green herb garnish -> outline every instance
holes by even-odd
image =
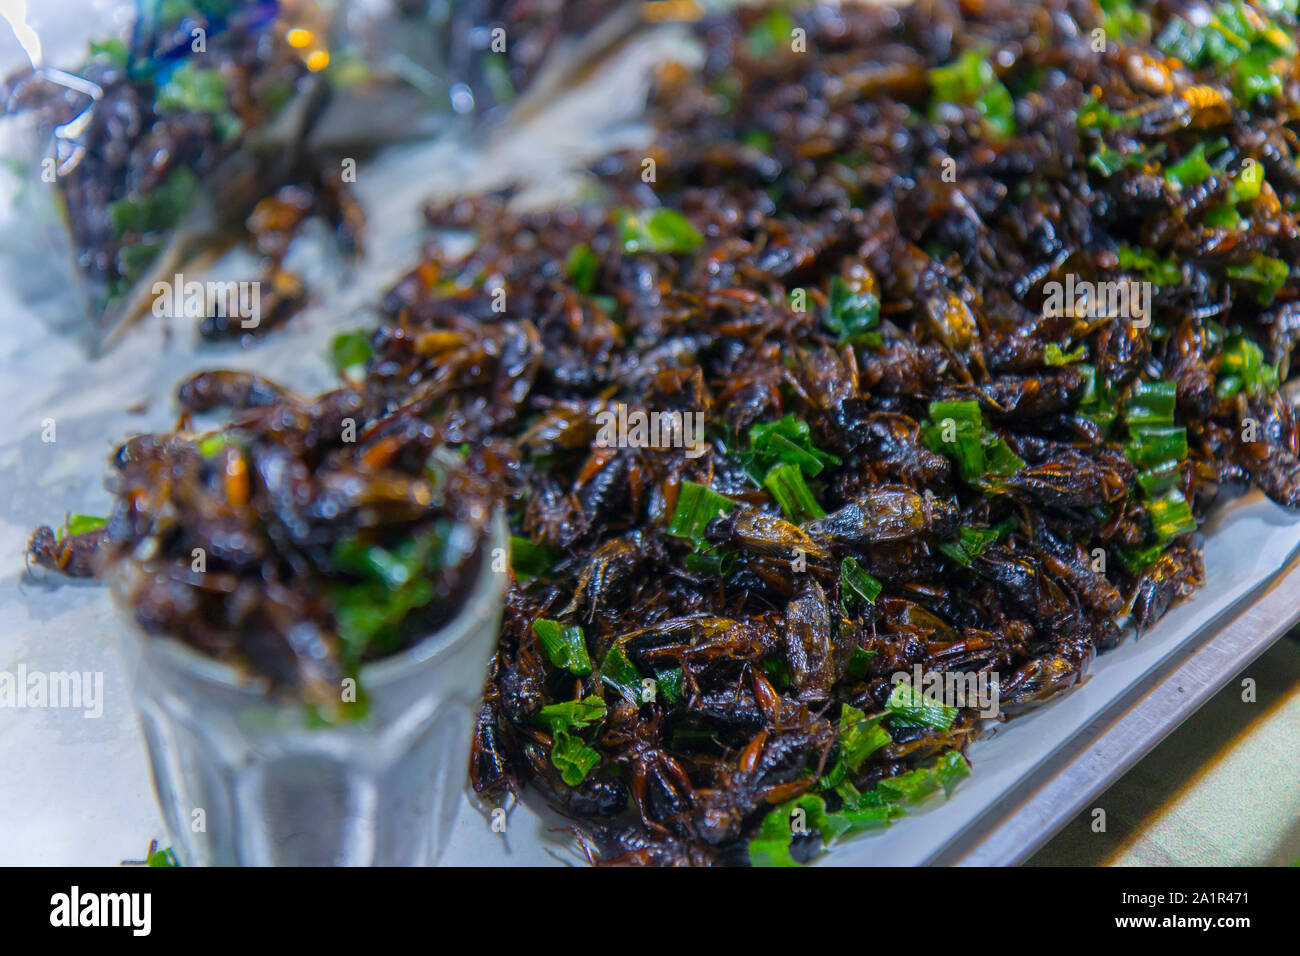
[[[880,299],[875,287],[874,277],[867,276],[859,278],[853,287],[840,276],[834,276],[831,281],[827,310],[822,324],[829,331],[837,334],[837,345],[856,344],[878,345],[881,340],[879,333],[873,331],[879,323]]]
[[[684,479],[680,485],[677,503],[667,531],[669,535],[690,540],[698,546],[704,543],[704,534],[709,522],[715,518],[726,514],[735,507],[735,503],[705,486]]]
[[[358,379],[364,377],[366,369],[373,356],[369,334],[355,331],[340,333],[332,339],[330,347],[330,359],[335,369],[341,374],[352,379]]]
[[[1015,134],[1014,102],[1008,89],[997,77],[987,50],[966,50],[952,63],[929,70],[929,80],[933,95],[931,115],[936,116],[944,104],[951,104],[972,107],[980,114],[986,126],[996,138],[1003,139]]]
[[[863,570],[857,560],[851,557],[845,557],[841,564],[841,598],[842,608],[847,617],[849,599],[872,605],[883,590],[881,582]]]
[[[618,212],[618,226],[621,245],[626,253],[633,254],[640,252],[682,254],[694,252],[703,244],[704,238],[683,214],[673,209],[661,208],[634,214],[626,209]]]
[[[932,700],[906,682],[900,682],[895,687],[886,705],[891,726],[914,727],[929,727],[945,731],[950,728],[958,713],[958,708]]]
[[[599,674],[601,681],[618,692],[631,703],[639,706],[643,701],[642,677],[621,647],[616,644],[611,647],[602,663]]]
[[[772,467],[762,483],[776,501],[784,514],[789,520],[797,524],[823,517],[825,513],[804,480],[803,473],[798,466],[782,462]]]
[[[555,620],[540,618],[532,623],[532,630],[541,642],[549,660],[556,666],[564,668],[576,676],[584,676],[592,673],[592,666],[585,643],[584,630],[579,626],[566,626]]]

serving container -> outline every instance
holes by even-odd
[[[404,652],[364,666],[358,678],[369,701],[366,717],[356,722],[314,726],[302,704],[267,697],[264,686],[170,638],[146,635],[131,623],[124,643],[130,662],[134,702],[143,729],[158,800],[173,848],[183,865],[227,866],[298,865],[427,865],[436,862],[444,850],[467,777],[469,747],[488,662],[496,644],[507,574],[493,570],[493,551],[506,545],[504,521],[498,519],[471,593],[460,613],[445,627]]]

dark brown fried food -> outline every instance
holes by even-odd
[[[664,70],[654,97],[656,183],[640,185],[641,152],[610,157],[595,165],[608,191],[608,207],[513,214],[505,194],[429,210],[431,224],[476,230],[478,246],[460,260],[434,253],[390,295],[367,385],[397,399],[436,387],[436,407],[467,441],[517,439],[510,481],[514,533],[551,550],[555,563],[516,584],[479,724],[474,784],[483,795],[533,785],[577,820],[587,854],[604,863],[701,864],[747,862],[744,846],[785,801],[813,794],[832,812],[848,798],[831,771],[842,751],[843,705],[881,716],[893,739],[846,775],[860,792],[965,746],[979,724],[970,706],[945,731],[890,723],[891,674],[998,675],[1002,715],[1020,714],[1080,682],[1094,656],[1120,643],[1124,619],[1147,629],[1204,582],[1197,526],[1213,504],[1255,487],[1292,509],[1299,476],[1295,414],[1276,387],[1290,372],[1296,208],[1300,208],[1288,87],[1252,99],[1200,65],[1177,65],[1150,41],[1185,12],[1181,4],[1137,5],[1151,29],[1091,48],[1099,7],[1061,0],[1046,5],[917,3],[904,11],[847,5],[802,11],[744,10],[706,20],[704,71]],[[808,444],[824,456],[802,476],[822,514],[789,515],[746,450],[755,432],[789,415],[807,426]],[[604,699],[606,717],[582,737],[599,759],[574,788],[538,752],[544,709],[591,695]],[[603,445],[592,422],[619,405],[630,411],[701,411],[708,426],[700,455],[669,444]],[[978,477],[937,436],[935,401],[978,408],[988,450],[1004,441],[1012,464]],[[1068,277],[1129,293],[1151,280],[1147,313],[1051,311],[1046,296]],[[525,319],[543,348],[504,408],[492,352],[479,347]],[[550,659],[529,627],[542,617],[581,627],[595,673],[581,676]],[[938,102],[943,68],[996,63],[981,83],[1007,91],[1006,129],[996,125],[997,100]],[[653,216],[653,203],[682,213],[701,241],[647,251],[619,206]],[[668,532],[687,482],[707,486],[733,503],[690,541]],[[854,339],[834,309],[845,289],[879,298],[879,320]],[[600,676],[620,657],[661,692],[637,701]],[[847,558],[884,590],[866,603],[846,583]],[[582,795],[615,781],[629,787],[622,813]],[[1149,420],[1173,433],[1166,459],[1141,447]],[[1248,159],[1267,171],[1258,198],[1240,200]],[[807,31],[807,54],[781,50],[792,25]],[[790,842],[796,860],[816,855],[816,836]],[[1190,169],[1211,145],[1214,162],[1199,183]],[[681,696],[665,699],[663,680],[676,673]],[[495,316],[488,284],[511,304]],[[1268,262],[1272,280],[1240,278]]]
[[[247,373],[212,372],[195,377],[179,389],[185,413],[225,407],[239,413],[235,423],[209,435],[138,436],[118,452],[109,486],[117,501],[102,540],[111,577],[146,632],[174,636],[202,651],[268,679],[277,691],[290,692],[332,713],[340,698],[339,683],[370,659],[398,652],[453,619],[480,575],[499,467],[482,447],[461,454],[447,449],[432,426],[406,413],[386,414],[349,387],[307,403]],[[38,562],[61,562],[80,572],[80,538],[53,545],[40,531],[33,543]]]
[[[1250,7],[1255,59],[1213,64],[1161,50],[1203,19],[1179,3],[1145,4],[1127,28],[1083,0],[965,3],[923,0],[905,9],[854,4],[737,10],[702,22],[703,70],[663,69],[653,92],[654,145],[595,163],[606,202],[517,213],[504,193],[428,209],[430,225],[477,232],[467,255],[431,250],[386,296],[363,382],[308,403],[229,372],[190,383],[185,409],[235,407],[241,444],[206,458],[186,439],[139,439],[120,453],[112,547],[139,547],[166,514],[166,553],[173,562],[192,544],[223,542],[221,589],[195,589],[178,567],[147,582],[135,604],[146,627],[178,619],[216,654],[236,640],[259,669],[293,672],[276,620],[323,620],[314,592],[289,585],[332,567],[337,541],[419,521],[426,482],[419,470],[435,443],[464,444],[485,475],[499,466],[512,533],[513,581],[475,735],[471,782],[488,799],[531,786],[569,816],[594,862],[651,864],[806,862],[846,828],[887,824],[905,788],[942,767],[965,769],[963,754],[988,714],[969,699],[917,718],[897,696],[900,674],[992,681],[1001,717],[1023,713],[1080,683],[1096,655],[1121,642],[1125,620],[1147,629],[1203,582],[1199,527],[1214,504],[1255,487],[1290,509],[1300,505],[1300,436],[1285,390],[1297,324],[1300,174],[1294,163],[1300,83],[1269,86],[1257,63],[1297,30],[1281,6]],[[1080,282],[1096,287],[1104,306],[1051,307],[1051,296]],[[824,815],[806,833],[787,832],[791,810]],[[334,430],[349,417],[359,423],[358,445],[340,448]],[[794,27],[805,31],[806,52],[788,48]]]
[[[28,558],[40,567],[59,572],[70,577],[93,577],[98,574],[100,553],[105,543],[107,533],[101,528],[80,533],[59,536],[48,526],[41,526],[34,532],[27,549]]]

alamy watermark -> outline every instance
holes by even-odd
[[[103,715],[104,672],[56,672],[28,671],[26,664],[19,664],[16,672],[0,671],[0,709],[26,709],[71,708],[84,710],[83,717],[93,720]]]
[[[699,458],[707,449],[704,434],[703,412],[629,410],[627,406],[620,403],[613,409],[603,410],[595,415],[599,430],[595,443],[598,448],[684,448],[687,459]]]
[[[944,672],[924,670],[920,664],[914,664],[911,672],[899,671],[891,675],[891,687],[907,682],[914,691],[933,703],[952,707],[976,709],[982,718],[993,718],[999,715],[1000,697],[999,676],[997,672],[979,671],[950,671]]]
[[[110,893],[81,892],[79,886],[73,885],[68,893],[56,893],[51,898],[50,925],[54,927],[116,927],[131,928],[133,936],[148,936],[151,931],[151,894],[147,892],[132,892]]]
[[[211,317],[239,319],[241,328],[248,329],[257,328],[261,319],[260,281],[209,281],[185,280],[182,274],[177,273],[171,281],[161,280],[154,283],[151,290],[154,297],[152,312],[158,318],[173,317],[206,318]]]
[[[1091,319],[1106,318],[1128,318],[1137,329],[1150,326],[1151,314],[1152,282],[1126,279],[1095,282],[1081,279],[1072,273],[1066,275],[1064,282],[1053,280],[1044,283],[1043,315],[1050,317],[1083,318]]]

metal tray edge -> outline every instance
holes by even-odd
[[[1181,653],[1132,688],[1041,765],[1028,782],[985,811],[978,819],[924,861],[924,865],[1009,866],[1023,862],[1099,795],[1300,620],[1300,557],[1298,553],[1278,572],[1204,628],[1190,653]]]

